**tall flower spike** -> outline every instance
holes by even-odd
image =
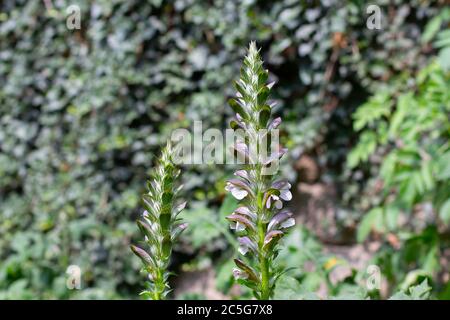
[[[282,271],[274,267],[274,260],[277,255],[280,239],[285,235],[287,229],[295,225],[295,221],[290,212],[286,210],[279,211],[283,205],[283,201],[289,201],[292,197],[290,190],[291,185],[287,181],[275,179],[274,175],[269,175],[264,170],[274,161],[278,161],[286,151],[285,149],[277,150],[267,158],[262,158],[261,153],[266,155],[268,146],[262,144],[265,137],[269,137],[281,123],[281,118],[271,119],[271,111],[273,105],[267,102],[268,96],[273,83],[267,84],[268,76],[268,71],[263,69],[263,64],[255,43],[251,42],[241,70],[241,78],[234,84],[237,91],[236,97],[229,100],[230,105],[236,114],[235,118],[230,123],[231,128],[241,133],[241,138],[233,147],[236,154],[247,161],[243,168],[235,172],[236,178],[228,180],[226,188],[234,197],[240,201],[240,206],[227,218],[230,222],[230,227],[236,230],[240,246],[239,251],[242,255],[249,256],[247,263],[239,259],[235,260],[237,268],[233,270],[236,280],[252,289],[256,298],[261,299],[269,299],[272,295],[276,280]],[[251,152],[252,147],[257,146],[256,154]]]
[[[172,158],[173,151],[169,142],[163,150],[157,166],[152,174],[151,179],[148,183],[148,193],[143,195],[143,203],[145,210],[142,215],[142,219],[137,222],[138,227],[144,236],[143,248],[131,245],[131,249],[142,261],[144,271],[148,274],[149,284],[149,289],[142,293],[154,300],[158,300],[165,299],[170,290],[168,283],[168,267],[173,245],[183,230],[187,227],[187,223],[182,223],[178,215],[184,208],[186,203],[182,203],[178,205],[174,205],[177,194],[180,189],[175,186],[175,182],[180,173],[179,169],[175,167]]]

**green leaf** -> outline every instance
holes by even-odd
[[[217,264],[216,267],[216,275],[215,280],[216,288],[222,292],[224,293],[228,293],[234,281],[232,273],[232,271],[235,266],[233,259],[228,259],[222,263]]]
[[[265,128],[267,125],[267,123],[271,115],[271,108],[267,105],[265,105],[261,110],[259,113],[259,123],[260,127]]]
[[[171,253],[172,249],[172,245],[171,236],[169,235],[167,235],[163,238],[162,243],[162,252],[165,257],[169,257]]]
[[[365,288],[359,286],[343,284],[339,291],[338,295],[332,296],[329,298],[332,300],[363,300],[367,299],[367,292]]]
[[[439,217],[445,222],[443,223],[449,224],[450,220],[450,198],[444,202],[439,211]]]
[[[442,23],[442,17],[439,15],[431,19],[426,26],[423,34],[422,35],[421,41],[425,43],[431,41],[439,30]]]
[[[347,165],[350,169],[356,167],[359,163],[364,162],[368,160],[370,155],[374,153],[376,149],[377,145],[377,137],[375,133],[370,131],[365,131],[361,136],[360,140],[354,149],[349,153],[347,160]]]
[[[285,275],[280,277],[276,284],[274,292],[274,299],[277,300],[318,300],[319,298],[315,293],[305,290],[295,278]]]
[[[248,118],[248,114],[246,113],[244,109],[234,98],[230,98],[228,101],[229,104],[235,113],[239,114],[241,117],[246,119]]]
[[[235,130],[240,129],[240,127],[237,121],[235,120],[231,120],[230,123],[230,127]]]
[[[190,209],[184,212],[185,221],[190,225],[182,235],[182,237],[186,238],[192,245],[196,249],[209,244],[215,239],[221,235],[222,231],[222,221],[218,224],[219,219],[225,221],[224,219],[220,219],[215,212],[208,208],[202,203],[192,203]]]
[[[439,62],[443,69],[447,71],[450,70],[450,47],[443,48],[445,49],[440,50],[439,55],[438,53]]]
[[[385,224],[388,230],[394,230],[397,228],[398,224],[398,220],[400,213],[400,209],[397,207],[390,205],[392,206],[387,206],[384,211],[384,214]]]
[[[392,104],[392,100],[389,93],[385,91],[381,91],[364,104],[357,109],[353,116],[354,120],[354,124],[353,126],[355,131],[359,131],[368,125],[372,125],[383,117],[389,115],[391,111]]]
[[[173,199],[174,194],[170,191],[166,191],[168,192],[164,192],[162,196],[162,203],[163,207],[165,205],[171,204]]]
[[[437,160],[437,172],[436,176],[437,180],[444,181],[450,179],[450,152],[445,152],[439,159],[435,159]]]
[[[236,81],[234,81],[234,86],[237,91],[241,94],[245,101],[247,98],[247,93],[243,86],[238,82]]]
[[[382,208],[377,207],[370,210],[363,218],[358,227],[357,234],[357,241],[359,242],[363,242],[368,236],[372,230],[373,229],[381,230],[380,229],[380,225],[381,225],[380,221],[382,221],[383,212]]]
[[[221,220],[225,221],[224,219],[229,215],[233,213],[233,211],[237,208],[238,204],[238,202],[229,192],[225,197],[219,210],[219,215],[221,219]]]
[[[264,86],[259,92],[257,96],[257,105],[260,107],[265,105],[268,97],[270,93],[270,89],[266,86]]]
[[[423,300],[428,299],[428,298],[430,294],[431,288],[428,284],[428,280],[424,280],[420,285],[414,286],[409,289],[410,295],[411,296],[413,300]]]
[[[389,129],[389,137],[392,138],[397,134],[398,130],[402,123],[405,117],[407,116],[408,110],[414,107],[412,104],[413,104],[412,94],[408,92],[408,94],[401,95],[398,99],[397,108],[394,114],[391,119]]]
[[[171,214],[169,213],[164,213],[159,216],[159,220],[160,224],[163,234],[164,234],[169,230],[171,223]]]
[[[426,279],[419,285],[411,287],[408,289],[408,293],[406,293],[402,291],[398,292],[392,296],[389,300],[426,300],[428,299],[430,294],[431,288],[428,284],[428,282]]]
[[[265,71],[260,72],[258,76],[258,86],[261,87],[265,85],[268,79],[268,72],[264,70]]]
[[[434,179],[432,175],[432,162],[430,161],[424,161],[422,164],[421,168],[421,172],[422,180],[424,184],[425,190],[431,190],[434,186]]]

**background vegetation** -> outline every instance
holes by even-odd
[[[202,120],[204,127],[225,128],[231,113],[225,102],[233,93],[232,80],[236,79],[248,41],[256,39],[275,85],[273,92],[278,102],[276,112],[284,118],[282,138],[291,151],[283,169],[297,191],[292,207],[301,225],[286,240],[287,249],[280,254],[285,264],[297,268],[288,275],[297,281],[285,280],[279,287],[278,298],[312,298],[311,292],[340,297],[386,297],[399,290],[418,298],[429,289],[410,292],[408,288],[427,279],[433,298],[449,299],[450,143],[450,82],[449,73],[450,49],[449,10],[444,1],[411,0],[374,1],[382,10],[382,30],[367,29],[366,1],[244,1],[150,0],[48,1],[5,0],[0,3],[0,299],[137,298],[143,278],[138,272],[140,264],[127,247],[139,237],[134,221],[142,209],[139,200],[155,157],[174,127],[191,127],[193,120]],[[184,196],[192,200],[183,216],[190,224],[175,255],[172,267],[180,276],[175,284],[175,297],[201,298],[246,296],[234,287],[231,272],[235,244],[224,218],[236,204],[224,194],[225,181],[231,172],[226,166],[187,166],[184,175]],[[383,275],[383,290],[366,293],[362,287],[369,262],[378,264]],[[82,268],[82,291],[66,289],[66,268],[73,263]],[[81,7],[81,30],[67,30],[65,9],[73,3]],[[352,261],[353,248],[368,254],[365,261]],[[340,267],[348,269],[344,277],[337,271]]]

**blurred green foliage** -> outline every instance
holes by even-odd
[[[143,278],[138,274],[139,262],[127,248],[137,237],[134,221],[140,210],[139,198],[159,147],[174,128],[190,126],[193,120],[202,120],[205,127],[224,128],[230,114],[225,102],[232,93],[231,80],[236,77],[245,48],[250,40],[257,40],[272,79],[278,81],[273,91],[279,103],[275,111],[285,118],[283,142],[291,149],[291,161],[306,153],[312,154],[324,170],[325,177],[346,186],[341,195],[350,211],[364,211],[364,207],[355,205],[362,181],[357,172],[344,168],[344,161],[358,134],[352,133],[351,113],[371,95],[385,89],[391,79],[402,73],[406,79],[428,64],[434,49],[421,39],[426,23],[441,10],[444,2],[415,0],[372,1],[381,7],[383,14],[383,30],[366,29],[365,1],[243,1],[155,0],[47,1],[5,0],[0,3],[0,298],[135,298]],[[219,217],[219,209],[224,197],[225,167],[193,166],[184,174],[186,195],[196,201],[184,217],[206,224],[211,219],[205,231],[192,229],[179,249],[180,257],[175,264],[200,252],[213,254],[230,250]],[[82,268],[82,291],[66,289],[66,269],[73,263]],[[66,26],[67,7],[73,3],[81,7],[81,30],[69,30]],[[296,179],[294,170],[288,170],[291,180]]]
[[[364,104],[360,106],[354,114],[354,129],[360,132],[360,141],[349,154],[347,164],[349,168],[364,167],[369,180],[375,180],[382,184],[382,188],[370,202],[371,209],[363,216],[358,229],[358,241],[364,241],[372,231],[383,235],[383,246],[374,259],[377,264],[381,265],[390,284],[403,290],[414,284],[419,284],[425,279],[429,280],[440,298],[448,299],[449,284],[448,280],[443,280],[448,272],[447,267],[441,263],[447,255],[446,251],[450,244],[448,233],[450,222],[450,70],[445,54],[450,46],[448,28],[441,31],[441,26],[450,23],[450,9],[447,8],[429,22],[422,37],[423,42],[433,42],[438,51],[437,59],[420,69],[413,78],[402,74],[389,82],[390,86],[379,91]]]
[[[447,233],[450,220],[450,124],[449,120],[450,108],[450,73],[444,71],[440,63],[434,62],[419,72],[416,79],[406,85],[402,81],[388,90],[379,92],[356,111],[354,125],[356,130],[364,129],[359,143],[349,155],[348,163],[351,168],[363,161],[367,163],[369,159],[373,157],[369,163],[370,171],[383,185],[379,198],[373,200],[372,209],[363,217],[358,230],[358,241],[364,241],[372,230],[382,234],[391,234],[391,243],[386,241],[386,250],[382,250],[378,258],[392,283],[407,287],[426,276],[438,282],[437,277],[443,270],[440,262],[441,256],[450,243]]]

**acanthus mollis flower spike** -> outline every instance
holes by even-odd
[[[239,138],[232,148],[235,156],[245,163],[242,168],[234,173],[235,178],[228,181],[225,189],[241,202],[239,207],[227,218],[230,222],[230,227],[238,232],[239,250],[240,254],[248,256],[248,264],[239,259],[235,259],[236,267],[233,271],[235,278],[242,284],[251,288],[258,299],[269,299],[272,295],[280,270],[273,266],[273,262],[276,257],[280,240],[295,223],[291,213],[285,210],[279,211],[283,206],[283,201],[288,201],[292,199],[291,186],[286,180],[275,180],[274,173],[268,169],[286,153],[287,149],[277,146],[277,150],[269,154],[266,145],[261,146],[262,142],[272,141],[272,133],[278,133],[277,129],[281,123],[281,118],[272,119],[271,115],[274,103],[267,102],[273,83],[268,83],[268,71],[263,68],[263,63],[255,43],[251,42],[241,70],[241,78],[235,82],[236,96],[229,100],[229,104],[236,114],[230,125],[236,132]]]
[[[145,209],[142,215],[142,219],[137,222],[138,227],[144,236],[144,240],[145,246],[139,247],[132,245],[131,249],[142,261],[149,280],[149,289],[142,293],[154,300],[164,299],[170,291],[168,283],[169,273],[167,269],[169,262],[173,246],[179,236],[186,228],[187,224],[182,222],[178,215],[186,206],[186,202],[175,205],[178,191],[181,189],[175,185],[180,172],[176,167],[172,159],[173,152],[169,142],[163,150],[158,163],[152,174],[151,179],[147,184],[148,192],[142,196],[143,204]]]

